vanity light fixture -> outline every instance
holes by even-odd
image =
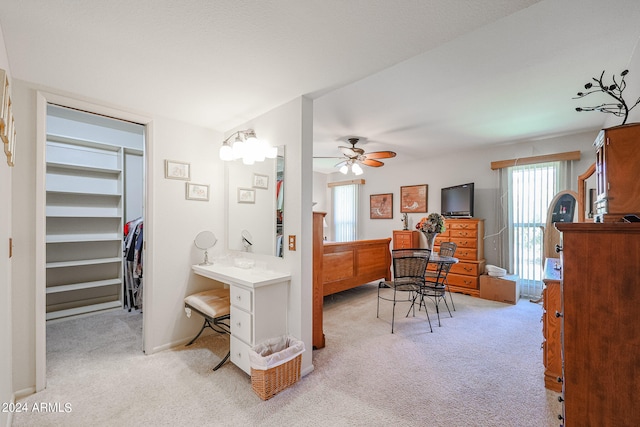
[[[244,164],[251,165],[257,162],[264,161],[266,157],[272,159],[277,157],[277,147],[273,147],[265,140],[258,140],[253,129],[246,129],[248,130],[237,131],[233,133],[223,141],[219,151],[220,160],[227,161],[242,159]],[[231,141],[235,136],[235,140]]]

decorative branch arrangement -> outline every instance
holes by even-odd
[[[624,117],[622,124],[626,123],[629,112],[640,103],[640,97],[632,106],[628,106],[623,97],[623,92],[626,87],[625,77],[629,71],[625,70],[620,73],[621,79],[618,83],[616,76],[612,76],[613,84],[608,85],[603,82],[604,70],[599,79],[591,78],[596,84],[589,82],[584,87],[588,92],[578,92],[574,99],[579,99],[596,92],[602,92],[614,98],[615,102],[603,104],[591,107],[577,107],[575,111],[599,111],[605,113],[610,113],[618,117]]]

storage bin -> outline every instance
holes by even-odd
[[[288,336],[284,336],[268,340],[253,347],[249,352],[251,372],[251,381],[254,392],[263,400],[268,400],[276,394],[297,382],[300,376],[302,354],[305,349],[304,342]]]

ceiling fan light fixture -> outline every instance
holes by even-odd
[[[340,172],[346,175],[348,173],[349,169],[347,165],[345,164],[341,166],[339,170],[340,170]]]
[[[355,162],[352,166],[352,172],[357,176],[363,174],[363,171],[361,167],[356,163]]]

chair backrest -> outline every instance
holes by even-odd
[[[443,242],[441,243],[440,244],[439,255],[444,256],[454,256],[455,253],[457,248],[457,244],[454,242]]]
[[[417,249],[402,249],[392,250],[393,270],[394,279],[405,278],[416,278],[423,280],[424,278],[429,258],[431,254],[431,249],[415,248]]]

